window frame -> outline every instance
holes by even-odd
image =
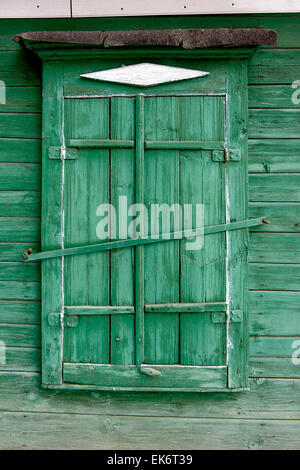
[[[90,58],[97,59],[114,57],[137,60],[145,56],[143,51],[101,51],[94,49],[83,50],[72,46],[67,49],[56,48],[44,49],[44,43],[42,49],[36,48],[38,53],[43,60],[43,146],[42,251],[61,248],[61,241],[58,236],[57,227],[63,227],[62,215],[63,209],[62,193],[63,177],[60,160],[49,159],[49,148],[63,146],[63,111],[62,106],[65,88],[64,78],[80,70],[83,62]],[[226,81],[225,89],[228,112],[226,118],[227,144],[228,148],[240,148],[243,157],[238,165],[234,162],[216,164],[226,164],[226,178],[228,183],[227,204],[230,208],[227,223],[248,218],[247,169],[247,120],[248,116],[247,97],[247,60],[252,50],[244,49],[226,50],[176,51],[176,55],[185,59],[189,56],[200,61],[213,58],[216,63],[224,66]],[[230,286],[227,302],[229,306],[227,347],[228,351],[228,365],[227,387],[214,389],[208,387],[205,391],[237,391],[249,389],[248,376],[248,313],[247,260],[248,228],[227,233],[227,281]],[[107,389],[102,386],[85,384],[77,385],[63,383],[63,365],[62,361],[63,341],[63,315],[49,319],[49,313],[63,312],[63,258],[42,260],[42,387],[52,389]],[[158,59],[169,58],[172,52],[154,50],[151,57],[152,62]],[[240,263],[230,263],[231,252],[242,253]],[[204,391],[203,386],[193,390],[185,387],[171,390],[190,391]],[[143,390],[139,388],[119,386],[119,390]],[[53,272],[57,273],[53,282]],[[235,191],[238,186],[242,191]],[[52,225],[46,223],[51,219]],[[148,390],[156,389],[149,386]]]

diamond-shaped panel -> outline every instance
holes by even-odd
[[[209,74],[208,72],[183,68],[147,63],[141,63],[136,65],[124,66],[117,68],[85,74],[82,74],[81,77],[96,80],[105,81],[142,87],[146,87],[166,83],[168,83],[205,76]]]

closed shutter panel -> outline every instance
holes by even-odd
[[[226,308],[220,315],[224,321],[216,322],[207,305],[203,312],[181,312],[180,303],[189,304],[226,302],[226,236],[224,232],[208,235],[202,249],[186,250],[187,240],[164,241],[153,245],[66,257],[64,264],[65,302],[67,312],[80,308],[76,327],[64,328],[64,381],[109,386],[174,387],[179,388],[201,386],[226,387],[227,381],[226,360]],[[97,207],[108,202],[116,206],[120,196],[127,196],[129,204],[134,202],[138,176],[135,171],[137,157],[134,149],[121,149],[79,148],[76,160],[65,161],[65,184],[64,201],[65,223],[65,248],[96,243]],[[145,149],[144,156],[143,200],[150,216],[152,204],[189,204],[194,208],[196,204],[204,204],[204,216],[208,225],[226,224],[225,183],[225,166],[217,164],[211,159],[211,150]],[[195,141],[224,141],[225,96],[142,97],[146,142],[163,141],[166,148],[168,142]],[[135,132],[139,98],[65,99],[65,142],[75,139],[90,140],[127,139],[136,141]],[[125,312],[113,315],[104,307],[111,305],[125,310],[129,305],[137,314]],[[138,311],[139,305],[133,301],[136,290],[144,291],[143,312]],[[153,366],[153,374],[159,374],[155,378],[139,371],[143,364]],[[144,259],[144,266],[135,273],[134,264],[138,252]],[[84,306],[104,308],[101,312],[85,311]],[[184,366],[213,366],[201,370]],[[177,228],[172,223],[168,230],[172,232]],[[162,223],[159,232],[164,232]]]
[[[192,245],[189,240],[173,241],[145,247],[145,304],[162,304],[179,303],[172,313],[153,313],[149,312],[145,314],[145,362],[155,364],[179,364],[191,366],[226,366],[226,336],[225,313],[223,311],[224,323],[214,323],[210,311],[199,313],[183,313],[180,309],[180,303],[226,302],[226,246],[225,233],[207,235],[202,249],[187,249],[187,244]],[[212,162],[210,150],[177,149],[171,150],[158,150],[145,151],[145,201],[148,207],[153,203],[172,205],[176,203],[194,205],[203,203],[205,225],[226,224],[225,195],[225,166]],[[145,128],[147,139],[154,141],[224,141],[224,129],[225,101],[224,97],[154,97],[145,99],[146,124]]]

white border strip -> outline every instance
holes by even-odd
[[[49,0],[1,0],[0,18],[60,18],[83,17],[105,17],[175,15],[198,15],[231,14],[289,13],[300,13],[300,7],[299,0],[252,0],[250,3],[249,0],[211,0],[207,2],[196,0],[156,0],[100,0],[52,0],[50,3]]]
[[[0,18],[71,18],[71,0],[12,0],[0,0]]]
[[[74,17],[102,16],[139,16],[162,15],[186,15],[209,14],[230,14],[253,13],[267,13],[300,12],[299,0],[250,0],[211,0],[207,2],[196,0],[158,0],[149,0],[145,1],[137,0],[88,0],[72,0],[72,9]]]

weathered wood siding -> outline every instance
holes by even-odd
[[[300,366],[292,363],[293,341],[300,338],[300,188],[300,106],[292,103],[292,82],[300,79],[300,15],[238,16],[91,19],[63,20],[0,20],[0,79],[7,85],[7,105],[0,104],[0,339],[8,346],[6,365],[0,365],[0,447],[41,448],[191,448],[294,449],[300,447]],[[28,30],[101,29],[216,27],[221,26],[275,28],[278,32],[278,49],[260,48],[251,59],[249,67],[249,158],[250,216],[268,216],[273,223],[251,232],[250,242],[251,392],[230,394],[79,393],[44,391],[40,389],[40,264],[23,264],[20,253],[29,246],[38,247],[40,238],[41,83],[39,65],[9,39],[13,34]]]

